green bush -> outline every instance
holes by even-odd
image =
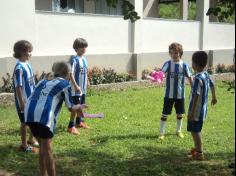
[[[234,65],[227,65],[227,66],[224,64],[218,64],[216,67],[215,72],[218,73],[224,73],[235,72],[235,68]]]
[[[101,69],[97,67],[92,67],[94,68],[89,69],[88,74],[88,78],[91,85],[106,84],[111,83],[122,82],[131,81],[135,80],[134,76],[132,74],[124,73],[116,73],[114,69],[108,68],[110,69],[104,69],[106,68]]]

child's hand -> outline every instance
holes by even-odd
[[[78,93],[82,94],[81,88],[78,86],[75,87],[75,92]]]
[[[88,105],[84,104],[81,104],[80,107],[80,109],[83,109],[88,108]]]
[[[215,105],[217,103],[217,99],[212,99],[211,104],[211,105]]]

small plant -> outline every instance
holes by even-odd
[[[233,81],[221,81],[228,86],[228,87],[227,91],[231,91],[231,93],[234,93],[235,91],[235,80]]]
[[[3,86],[0,88],[1,92],[6,92],[11,93],[15,90],[12,89],[14,88],[13,84],[13,80],[12,76],[8,73],[7,72],[6,77],[2,77],[3,82]]]
[[[101,71],[103,72],[103,76],[104,78],[103,83],[114,83],[117,75],[114,69],[111,69],[111,68],[107,70],[105,68]]]
[[[147,79],[146,76],[151,74],[152,71],[148,69],[144,69],[142,72],[142,80],[146,80]]]
[[[226,66],[225,64],[218,64],[216,67],[216,68],[215,72],[218,73],[224,73],[235,72],[235,68],[234,65],[230,65]]]
[[[215,72],[218,73],[226,73],[226,68],[225,64],[218,64],[216,67],[216,68]]]
[[[96,67],[92,67],[94,68],[88,70],[88,79],[91,85],[95,85],[102,84],[104,81],[103,72],[100,68]]]

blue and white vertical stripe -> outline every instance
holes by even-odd
[[[214,84],[209,75],[206,71],[202,72],[201,72],[196,75],[193,82],[193,86],[191,91],[189,109],[189,113],[191,112],[193,103],[193,98],[196,94],[197,95],[199,96],[198,101],[196,104],[197,105],[196,109],[194,113],[194,120],[197,121],[204,121],[206,118],[208,108],[208,99],[209,87],[213,87],[214,85]]]
[[[34,89],[35,85],[34,75],[33,72],[32,68],[28,62],[22,62],[18,61],[14,69],[13,76],[13,81],[15,97],[16,105],[18,109],[19,107],[19,103],[18,99],[16,95],[16,88],[20,86],[22,87],[23,93],[23,97],[26,102],[28,100],[26,99],[30,96]]]
[[[176,63],[171,60],[170,60],[166,62],[165,62],[162,68],[162,71],[166,73],[166,85],[165,98],[176,99],[181,99],[185,98],[185,77],[189,77],[191,76],[191,72],[189,66],[181,60],[177,63]]]
[[[27,101],[25,108],[25,121],[28,122],[38,122],[50,128],[50,131],[54,132],[55,127],[58,113],[62,106],[64,100],[66,102],[65,103],[68,108],[72,108],[73,105],[71,91],[71,87],[68,81],[62,78],[55,78],[57,79],[49,80],[41,80],[37,85],[34,91]]]
[[[80,87],[82,91],[82,94],[86,94],[87,90],[87,77],[88,65],[87,61],[85,57],[81,57],[77,55],[77,56],[74,57],[71,62],[72,72],[72,73],[74,76],[76,82]],[[79,96],[80,94],[75,92],[73,85],[72,88],[72,95],[75,96]]]

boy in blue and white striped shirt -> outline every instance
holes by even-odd
[[[74,41],[73,46],[74,51],[75,49],[76,55],[71,57],[70,60],[71,67],[72,67],[70,76],[70,80],[72,87],[72,95],[73,103],[76,104],[85,104],[85,99],[87,91],[88,81],[88,64],[87,60],[84,56],[86,49],[88,46],[88,44],[86,40],[82,38],[78,38]],[[73,112],[71,112],[69,125],[68,126],[68,132],[72,134],[79,134],[78,130],[74,126],[81,128],[91,128],[84,122],[83,117],[79,116],[81,115],[76,114]]]
[[[39,152],[39,157],[40,169],[41,175],[56,175],[54,159],[53,159],[51,142],[53,137],[56,126],[57,118],[61,108],[64,100],[69,110],[73,112],[82,113],[83,108],[88,107],[85,105],[74,105],[72,100],[71,91],[71,87],[69,81],[68,82],[70,69],[68,65],[64,62],[58,62],[53,65],[54,79],[50,80],[44,79],[39,82],[36,87],[34,91],[29,98],[24,110],[25,116],[25,122],[30,128],[33,134],[38,140],[40,145]]]
[[[187,131],[191,132],[195,146],[194,147],[189,154],[189,158],[190,157],[196,160],[202,160],[204,159],[203,154],[202,144],[201,133],[203,122],[206,119],[208,102],[208,97],[209,87],[210,87],[212,94],[212,99],[211,104],[214,105],[218,102],[217,101],[215,93],[215,87],[208,73],[204,70],[207,64],[208,57],[206,53],[203,51],[198,51],[193,54],[192,59],[192,66],[196,74],[194,78],[192,89],[191,91],[189,107],[188,118]]]
[[[192,85],[192,81],[190,69],[188,65],[181,60],[181,58],[183,54],[183,49],[181,44],[177,43],[172,43],[169,47],[169,53],[172,59],[164,63],[162,70],[166,75],[166,89],[165,93],[163,109],[162,114],[160,128],[160,132],[159,139],[163,140],[164,138],[167,116],[171,114],[172,109],[174,105],[177,116],[177,124],[176,135],[181,138],[183,138],[184,137],[181,131],[183,114],[185,113],[185,106],[184,102],[185,98],[185,77],[187,77],[191,85]]]
[[[36,152],[36,149],[28,145],[27,142],[26,138],[27,134],[27,127],[25,123],[24,116],[24,108],[28,98],[30,96],[34,89],[35,85],[34,77],[32,68],[28,61],[30,59],[32,50],[33,50],[32,44],[28,41],[24,40],[19,40],[21,41],[16,42],[13,49],[14,51],[14,57],[18,60],[15,66],[13,74],[13,85],[15,98],[15,102],[16,108],[21,124],[20,130],[21,134],[21,145],[19,149],[20,151],[29,152]],[[29,140],[28,143],[35,146],[39,146],[38,145],[37,141],[34,141],[33,136],[30,132]]]

